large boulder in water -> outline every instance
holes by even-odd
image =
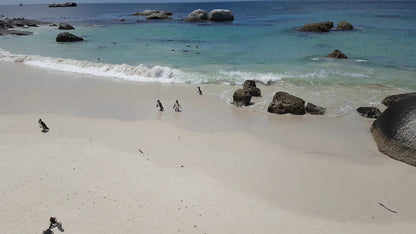
[[[208,15],[206,11],[201,9],[196,9],[185,18],[185,21],[190,22],[204,21],[208,19],[207,15]]]
[[[60,23],[58,29],[61,30],[71,30],[75,29],[74,27],[66,23]]]
[[[233,104],[240,107],[241,106],[246,106],[250,105],[251,97],[252,97],[249,91],[248,91],[244,89],[239,89],[235,91],[233,95]]]
[[[232,12],[230,10],[220,9],[213,9],[208,15],[208,20],[213,21],[221,22],[226,21],[232,21],[234,20],[234,16]]]
[[[335,58],[339,58],[344,59],[349,58],[339,50],[334,50],[332,53],[327,55],[326,57]]]
[[[378,108],[374,107],[360,107],[355,110],[362,116],[368,118],[377,118],[381,115],[381,111]]]
[[[67,32],[63,32],[63,33],[58,34],[56,40],[58,42],[70,42],[79,41],[83,41],[83,38],[77,36]]]
[[[273,96],[273,101],[269,104],[268,108],[268,112],[272,113],[281,114],[289,113],[297,115],[301,115],[305,114],[305,101],[302,99],[298,97],[292,95],[285,92],[278,92]]]
[[[411,165],[416,166],[416,97],[413,96],[391,103],[388,107],[373,123],[371,130],[379,150],[383,153],[395,159]]]
[[[298,29],[298,31],[307,32],[328,32],[334,27],[333,22],[322,22],[318,23],[313,23],[307,24],[302,27]]]
[[[353,28],[352,24],[348,23],[350,22],[343,21],[339,21],[341,22],[338,22],[336,29],[339,30],[352,30]]]
[[[384,105],[389,106],[394,103],[408,98],[416,97],[416,92],[412,92],[414,93],[409,93],[394,95],[389,96],[383,99],[382,102]]]
[[[246,80],[243,85],[243,89],[247,91],[249,91],[249,92],[251,96],[260,97],[261,95],[261,91],[260,89],[256,87],[256,84],[254,80]]]

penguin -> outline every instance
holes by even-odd
[[[200,95],[204,94],[203,93],[200,88],[201,87],[197,87],[198,89],[197,93]]]
[[[41,129],[42,127],[42,132],[44,132],[45,133],[49,131],[49,129],[45,123],[44,123],[40,118],[38,122],[40,126]]]
[[[180,104],[179,103],[177,99],[173,107],[173,109],[177,112],[181,112],[180,108],[181,108]]]
[[[161,100],[157,100],[157,105],[155,106],[159,108],[159,111],[164,111],[164,108],[161,102],[159,101]]]

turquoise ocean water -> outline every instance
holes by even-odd
[[[303,92],[319,93],[324,90],[337,89],[359,90],[363,98],[369,98],[364,90],[388,90],[392,92],[416,91],[416,39],[416,3],[411,1],[402,2],[398,1],[269,1],[264,2],[184,3],[162,4],[82,4],[74,8],[50,8],[46,5],[0,6],[0,13],[10,18],[21,17],[57,23],[66,21],[77,28],[70,33],[82,36],[86,41],[75,43],[56,43],[55,38],[60,31],[55,27],[30,28],[35,34],[31,36],[9,36],[0,38],[0,60],[23,62],[30,65],[51,69],[63,70],[132,81],[149,81],[169,83],[191,83],[237,85],[248,79],[254,79],[270,86],[296,86]],[[209,11],[213,9],[229,9],[235,14],[235,21],[226,23],[203,22],[199,23],[189,23],[182,21],[189,13],[199,8]],[[297,28],[308,22],[333,21],[335,25],[340,21],[348,21],[356,27],[351,31],[333,31],[329,33],[313,33],[297,32]],[[131,13],[152,9],[170,11],[174,13],[171,20],[146,20]],[[324,57],[336,49],[343,51],[350,58],[346,60],[329,59]],[[371,99],[368,104],[377,100]]]

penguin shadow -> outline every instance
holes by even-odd
[[[173,114],[175,121],[179,121],[181,118],[181,114],[179,114],[183,111],[175,111]]]
[[[163,111],[157,111],[156,115],[156,119],[159,120],[161,120],[163,116]]]

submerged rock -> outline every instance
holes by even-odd
[[[310,114],[317,115],[324,115],[326,112],[326,108],[315,105],[311,103],[307,103],[306,108],[306,112]]]
[[[232,12],[230,10],[222,9],[213,9],[208,15],[208,20],[213,21],[221,22],[228,21],[232,21],[234,20],[234,16]]]
[[[153,13],[146,17],[146,19],[169,19],[168,15],[164,12],[163,11],[161,12]]]
[[[208,15],[206,11],[201,9],[196,9],[185,18],[185,21],[189,22],[193,22],[204,21],[208,19]]]
[[[393,95],[387,97],[382,100],[382,103],[387,106],[389,106],[394,103],[408,98],[416,97],[416,92],[411,92],[413,93],[407,93],[403,94]]]
[[[76,7],[77,5],[77,4],[72,2],[69,2],[65,3],[61,3],[63,4],[57,3],[49,4],[49,7]]]
[[[66,23],[60,23],[58,29],[63,30],[71,30],[75,29],[74,27]]]
[[[11,30],[1,30],[0,28],[0,35],[17,35],[22,36],[31,35],[34,33],[27,31]]]
[[[272,113],[281,114],[289,113],[297,115],[301,115],[305,114],[306,110],[305,109],[305,101],[302,99],[285,92],[278,92],[273,96],[273,101],[269,104],[268,108],[268,112]]]
[[[374,107],[360,107],[356,109],[357,112],[364,117],[369,118],[377,118],[381,115],[381,111],[378,108]]]
[[[58,42],[70,42],[79,41],[83,41],[83,38],[77,36],[67,32],[63,32],[63,33],[58,34],[56,40]]]
[[[133,13],[133,15],[138,16],[144,16],[148,17],[149,16],[154,15],[153,17],[159,16],[163,16],[167,18],[168,16],[173,15],[173,13],[168,11],[151,10],[145,10],[142,12],[137,12]]]
[[[326,57],[337,58],[344,59],[349,58],[339,50],[334,50],[332,53],[327,55]]]
[[[336,29],[339,30],[352,30],[353,28],[353,27],[349,22],[343,21],[339,21],[341,22],[338,22]]]
[[[250,105],[251,97],[250,92],[244,89],[239,89],[235,91],[233,95],[233,104],[234,104],[239,107],[242,106],[246,106]]]
[[[328,32],[334,27],[333,22],[322,22],[318,23],[313,23],[307,24],[302,27],[298,29],[298,31],[307,32]]]
[[[415,96],[402,99],[400,99],[394,102],[391,102],[388,107],[373,123],[371,130],[379,150],[383,153],[397,160],[404,162],[413,166],[416,166],[416,97]]]

